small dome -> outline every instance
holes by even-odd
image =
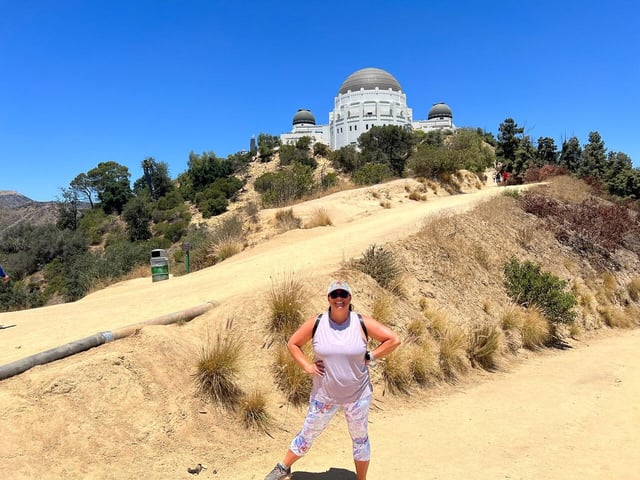
[[[433,105],[428,113],[428,119],[439,118],[444,117],[453,118],[452,111],[448,105],[442,102]]]
[[[375,90],[376,87],[382,90],[386,90],[390,89],[394,91],[402,91],[401,87],[398,81],[389,73],[383,70],[376,68],[364,68],[350,75],[343,83],[339,90],[339,94],[344,94],[350,91],[358,91],[362,88],[366,90]]]
[[[306,124],[316,125],[315,117],[313,115],[310,110],[306,109],[298,109],[296,113],[293,118],[293,125]]]

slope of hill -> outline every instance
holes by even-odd
[[[0,234],[12,227],[20,224],[43,225],[55,223],[57,216],[57,209],[56,202],[36,202],[17,192],[2,190],[0,193]]]
[[[325,308],[324,292],[329,279],[338,276],[348,279],[354,289],[355,308],[370,313],[381,300],[392,309],[391,324],[406,340],[401,350],[409,350],[408,324],[422,317],[425,305],[445,311],[454,323],[471,327],[480,320],[497,321],[509,302],[502,286],[501,262],[513,255],[540,263],[546,269],[585,288],[579,319],[583,340],[603,323],[597,312],[603,297],[596,294],[605,280],[588,261],[559,244],[538,219],[521,211],[512,197],[500,195],[504,190],[489,186],[473,193],[416,201],[409,198],[414,185],[403,181],[344,192],[293,207],[302,217],[322,207],[333,219],[333,226],[296,230],[276,235],[211,268],[154,284],[149,277],[123,282],[93,294],[76,303],[0,315],[0,323],[17,325],[2,332],[4,362],[44,349],[51,341],[60,343],[212,300],[219,302],[215,308],[184,325],[144,327],[137,334],[63,360],[35,368],[0,383],[0,431],[0,474],[5,478],[190,478],[186,467],[205,464],[204,478],[261,479],[282,454],[305,412],[288,405],[272,379],[274,346],[265,328],[269,320],[268,293],[289,272],[304,280],[307,316]],[[463,441],[468,437],[498,445],[500,434],[492,425],[478,425],[484,432],[464,432],[470,417],[479,417],[496,405],[475,404],[476,410],[449,411],[446,423],[438,425],[438,443],[460,447],[438,454],[455,456],[435,459],[415,453],[430,449],[429,418],[419,415],[424,409],[439,408],[436,395],[452,393],[448,383],[436,383],[405,396],[388,393],[377,369],[374,373],[376,394],[371,420],[375,453],[369,480],[386,479],[390,470],[402,478],[423,479],[434,463],[455,463],[463,455],[493,466],[493,476],[484,476],[479,468],[465,478],[510,478],[554,478],[547,471],[567,479],[567,456],[552,457],[547,452],[543,471],[521,461],[518,471],[512,469],[519,451],[541,451],[547,430],[538,430],[536,449],[520,440],[493,450]],[[195,397],[192,374],[199,354],[219,332],[243,337],[241,370],[237,380],[244,391],[264,391],[274,423],[268,434],[244,429],[235,415]],[[344,469],[351,469],[350,449],[343,423],[337,418],[298,469],[322,473],[295,474],[294,479],[338,480],[351,478]],[[364,274],[348,268],[347,262],[373,243],[383,245],[403,261],[402,295],[393,295]],[[620,289],[640,272],[637,256],[621,251],[616,281]],[[505,350],[498,376],[531,353],[512,341],[510,353]],[[589,461],[600,466],[621,443],[611,441],[600,450],[589,450]],[[476,368],[459,379],[455,390],[493,376]],[[565,454],[571,458],[589,436],[577,428]],[[588,398],[587,384],[602,393],[606,385],[598,378],[581,378],[581,398]],[[557,430],[567,410],[538,412]],[[630,462],[618,457],[615,471],[637,471],[636,456]],[[565,194],[575,186],[561,183],[544,188],[555,195]],[[272,228],[270,211],[261,215],[265,230]],[[638,451],[637,440],[629,439],[626,451]],[[570,400],[578,410],[580,398]]]

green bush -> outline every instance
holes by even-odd
[[[503,265],[505,278],[504,283],[507,293],[514,302],[527,307],[537,305],[552,323],[572,323],[575,317],[575,313],[573,309],[576,304],[576,300],[573,294],[565,290],[567,282],[562,280],[548,272],[542,272],[540,266],[528,261],[520,263],[517,258],[513,257]]]
[[[368,163],[356,171],[353,176],[354,183],[361,185],[371,185],[380,183],[393,177],[393,173],[388,165],[380,163]]]

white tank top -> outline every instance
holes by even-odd
[[[315,400],[330,404],[341,404],[352,403],[371,395],[373,391],[368,369],[365,363],[365,355],[367,346],[357,313],[350,312],[349,318],[341,324],[332,321],[326,311],[320,318],[312,343],[315,356],[315,360],[323,360],[325,368],[325,373],[323,377],[314,376],[311,398]]]

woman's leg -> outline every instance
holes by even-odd
[[[344,406],[344,410],[349,432],[352,439],[353,447],[353,456],[356,469],[357,480],[366,480],[367,472],[370,459],[370,444],[368,434],[368,415],[372,398],[372,396]]]
[[[291,466],[286,460],[295,461],[306,454],[311,447],[313,442],[324,430],[337,411],[339,405],[333,405],[311,400],[308,412],[301,430],[293,440],[284,462],[287,467]]]

